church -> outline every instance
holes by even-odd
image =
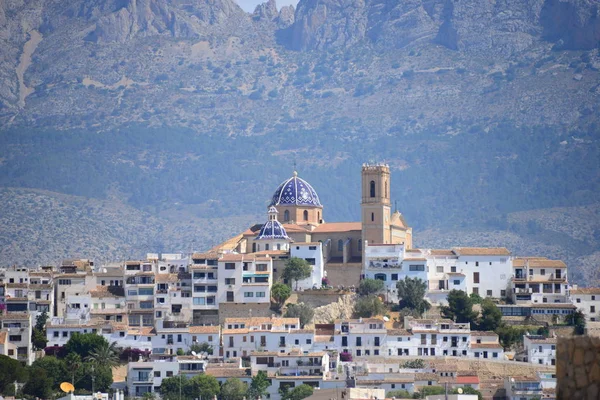
[[[302,284],[304,288],[319,286],[323,277],[328,276],[333,284],[346,286],[357,285],[360,279],[365,243],[374,244],[401,244],[409,250],[412,246],[412,228],[408,226],[401,213],[397,211],[392,212],[390,196],[391,175],[389,166],[384,164],[363,164],[361,174],[361,222],[326,222],[324,213],[325,209],[315,189],[294,171],[291,177],[280,184],[274,192],[267,208],[267,220],[262,224],[256,224],[240,234],[213,248],[213,252],[222,253],[235,252],[241,254],[255,254],[268,255],[274,259],[274,274],[276,279],[288,257],[300,256],[304,249],[318,249],[320,254],[306,258],[313,266],[313,278]]]

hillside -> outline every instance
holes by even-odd
[[[392,196],[415,229],[448,237],[458,230],[467,241],[482,231],[504,230],[566,207],[573,221],[589,221],[588,208],[595,207],[600,191],[599,105],[600,87],[600,10],[592,0],[534,0],[480,4],[474,0],[414,0],[399,2],[383,0],[301,0],[297,7],[278,8],[273,0],[261,5],[250,15],[231,0],[204,0],[190,3],[177,0],[0,0],[0,186],[8,203],[1,203],[0,215],[11,219],[11,228],[1,228],[0,237],[11,238],[2,262],[34,261],[52,247],[52,257],[63,257],[106,242],[114,256],[145,250],[187,248],[193,236],[199,247],[210,245],[207,232],[223,237],[250,222],[247,216],[263,218],[265,205],[278,183],[290,175],[294,164],[321,195],[327,221],[358,219],[359,165],[370,160],[389,162],[393,172]],[[75,217],[82,201],[99,205],[90,219],[107,228],[103,238],[82,232],[76,242],[65,228],[34,242],[26,234],[15,236],[15,216],[27,215],[50,226],[61,220],[82,229]],[[598,259],[596,239],[589,239],[590,230],[561,228],[559,223],[522,238],[524,251],[550,239],[534,237],[548,231],[574,238],[559,245],[569,247],[569,259],[586,269]],[[173,236],[143,226],[142,220],[155,218],[154,226],[181,226],[192,215],[200,225],[214,220],[215,227]],[[68,196],[71,208],[47,213],[25,200],[34,193],[37,198]]]

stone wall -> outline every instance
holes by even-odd
[[[557,350],[557,399],[582,400],[598,400],[600,397],[600,338],[595,338],[587,336],[576,337],[559,339]]]
[[[260,317],[270,317],[274,314],[270,307],[270,303],[262,304],[257,303],[253,304],[247,303],[246,304],[240,303],[221,303],[219,306],[219,322],[220,324],[224,323],[225,318],[237,318]]]

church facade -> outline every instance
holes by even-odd
[[[390,196],[391,176],[389,166],[384,164],[363,164],[361,174],[361,194],[356,196],[361,202],[361,222],[325,222],[324,207],[315,189],[294,171],[291,177],[282,182],[276,189],[268,206],[266,223],[252,226],[244,232],[211,250],[219,253],[234,252],[241,254],[253,254],[268,255],[274,259],[274,275],[276,279],[288,258],[298,256],[307,259],[313,266],[313,277],[300,285],[302,289],[321,285],[319,280],[328,274],[338,275],[340,279],[331,279],[333,284],[353,285],[358,284],[362,268],[365,244],[400,244],[409,249],[412,247],[412,228],[408,225],[399,211],[392,212]],[[303,257],[307,249],[317,247],[321,257]]]

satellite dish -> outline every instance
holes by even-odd
[[[383,319],[386,323],[387,322],[389,321],[389,318],[386,316],[384,316]]]
[[[191,351],[191,353],[193,356],[197,356],[197,353],[195,351]]]
[[[457,390],[458,394],[462,394],[463,393],[463,389],[462,388],[458,388]]]
[[[71,383],[67,382],[63,382],[60,384],[60,388],[63,392],[67,393],[74,392],[75,388],[74,387]]]

